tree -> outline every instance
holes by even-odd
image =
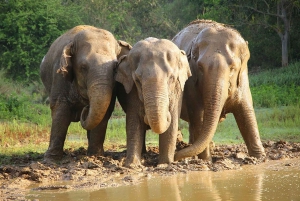
[[[62,5],[61,0],[43,0],[39,1],[31,0],[9,0],[0,3],[0,51],[1,55],[0,62],[0,68],[5,69],[9,77],[18,80],[26,81],[37,80],[39,77],[39,64],[53,41],[64,32],[81,22],[79,17],[72,13],[78,13],[78,8],[72,5],[70,6],[66,1],[64,5]]]
[[[297,0],[251,0],[247,1],[242,1],[234,5],[234,6],[248,10],[247,14],[244,14],[244,22],[255,24],[261,26],[270,28],[276,31],[279,36],[281,40],[282,58],[282,66],[287,66],[289,61],[288,56],[288,49],[290,29],[294,14],[296,10],[300,8],[300,2]]]

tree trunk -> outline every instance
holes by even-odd
[[[282,66],[284,67],[288,66],[288,31],[284,31],[286,32],[284,33],[281,39],[282,43]]]

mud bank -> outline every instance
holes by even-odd
[[[25,200],[25,194],[30,190],[29,186],[36,184],[40,184],[33,190],[52,190],[56,191],[62,189],[96,189],[126,185],[132,185],[138,183],[140,179],[157,175],[170,175],[195,171],[212,171],[235,170],[240,169],[246,165],[256,165],[273,160],[280,160],[287,166],[292,166],[292,163],[284,163],[285,159],[292,159],[300,157],[300,143],[291,143],[283,141],[269,141],[263,143],[266,153],[266,157],[259,160],[248,155],[245,144],[235,145],[219,145],[214,147],[213,157],[211,162],[205,161],[195,158],[190,158],[167,165],[157,165],[159,151],[157,147],[148,147],[147,153],[143,154],[143,166],[134,169],[123,167],[126,151],[124,146],[112,147],[106,151],[104,157],[90,157],[86,156],[86,149],[82,148],[75,150],[65,150],[65,155],[63,160],[58,164],[51,164],[43,162],[43,154],[33,158],[30,153],[23,157],[16,157],[11,160],[9,165],[0,165],[0,200]],[[181,149],[187,145],[179,141],[177,149]],[[58,181],[64,181],[64,184],[56,185],[52,184]],[[125,151],[115,151],[123,149]]]

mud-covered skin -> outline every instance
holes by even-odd
[[[145,133],[148,128],[159,135],[160,156],[158,160],[161,164],[166,163],[170,163],[174,161],[174,157],[175,147],[178,129],[178,119],[180,115],[183,90],[185,82],[191,75],[187,58],[185,52],[180,50],[175,44],[168,40],[150,37],[140,41],[135,44],[127,55],[120,58],[118,64],[115,78],[118,83],[123,84],[117,88],[117,96],[120,103],[126,114],[126,127],[127,149],[126,167],[141,165],[141,155],[143,151],[143,146],[145,139]]]
[[[115,105],[116,94],[115,89],[115,82],[113,75],[116,64],[119,57],[128,52],[131,46],[123,41],[117,41],[113,35],[108,31],[91,26],[85,25],[81,25],[73,28],[63,34],[54,41],[42,61],[40,67],[40,76],[49,97],[52,121],[50,140],[49,147],[45,154],[45,160],[52,161],[57,161],[61,159],[63,155],[63,148],[68,128],[71,122],[76,122],[80,120],[82,125],[87,131],[88,143],[88,153],[91,155],[103,155],[103,144],[105,137],[107,124]]]
[[[219,171],[240,169],[244,165],[255,165],[261,163],[267,163],[272,160],[281,160],[284,164],[286,159],[300,158],[300,143],[290,143],[282,141],[275,142],[270,141],[263,143],[266,153],[266,157],[259,160],[248,155],[246,146],[244,144],[236,145],[221,145],[215,146],[212,155],[212,162],[204,161],[200,159],[188,158],[182,161],[173,163],[169,165],[157,165],[158,160],[158,147],[148,147],[142,161],[144,166],[136,169],[123,167],[126,155],[126,147],[123,145],[111,147],[107,147],[104,157],[86,156],[86,149],[82,148],[75,150],[64,150],[66,155],[63,159],[61,164],[50,164],[43,162],[43,155],[39,154],[35,159],[31,156],[37,155],[34,153],[29,153],[24,156],[13,157],[10,161],[6,161],[11,165],[0,165],[0,200],[25,200],[24,196],[30,189],[25,188],[32,184],[39,183],[40,187],[34,190],[84,189],[114,187],[136,183],[141,179],[153,175],[170,175],[184,173],[191,171]],[[50,181],[68,181],[70,180],[75,182],[70,185],[60,185],[54,186],[46,183]],[[177,149],[183,148],[188,145],[182,142],[177,142]],[[116,151],[123,149],[125,151]],[[294,164],[286,164],[291,166]]]
[[[207,146],[213,138],[219,121],[223,121],[228,113],[233,113],[241,134],[248,149],[249,155],[259,158],[264,156],[264,150],[261,142],[253,105],[249,84],[247,63],[250,57],[250,53],[248,47],[248,42],[244,40],[238,31],[226,25],[209,20],[195,20],[177,34],[172,40],[179,48],[184,50],[188,56],[192,77],[188,79],[185,85],[183,99],[182,103],[181,118],[189,123],[190,143],[193,145],[188,148],[180,151],[175,154],[175,161],[200,154],[199,157],[208,160],[211,158]]]

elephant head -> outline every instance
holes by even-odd
[[[144,122],[151,127],[154,132],[160,134],[165,132],[170,125],[171,119],[170,109],[173,105],[174,97],[179,98],[178,90],[183,90],[185,82],[191,74],[189,66],[185,52],[180,50],[175,44],[170,41],[165,39],[148,38],[135,44],[127,56],[123,56],[119,61],[116,78],[117,81],[124,85],[127,95],[131,92],[134,85],[137,89],[138,97],[145,107]]]
[[[113,73],[117,63],[117,58],[128,53],[131,47],[130,45],[123,41],[117,41],[111,33],[105,30],[89,26],[79,26],[74,29],[82,29],[81,31],[73,30],[78,32],[67,45],[64,46],[61,56],[60,63],[60,67],[57,71],[57,73],[61,73],[66,79],[75,84],[81,100],[87,105],[83,110],[81,114],[81,124],[83,128],[90,130],[100,123],[106,113],[111,100],[114,86],[114,82]]]
[[[194,143],[189,147],[180,151],[175,154],[175,160],[200,154],[207,146],[212,139],[216,130],[219,120],[223,119],[225,114],[233,108],[230,107],[241,100],[241,94],[245,91],[242,86],[243,80],[247,72],[247,65],[250,55],[247,43],[237,31],[221,24],[215,23],[214,25],[204,28],[193,40],[189,54],[190,56],[190,64],[194,71],[198,73],[196,82],[199,82],[198,86],[201,85],[200,90],[203,96],[204,113],[203,118],[203,124],[201,128],[201,133]]]

